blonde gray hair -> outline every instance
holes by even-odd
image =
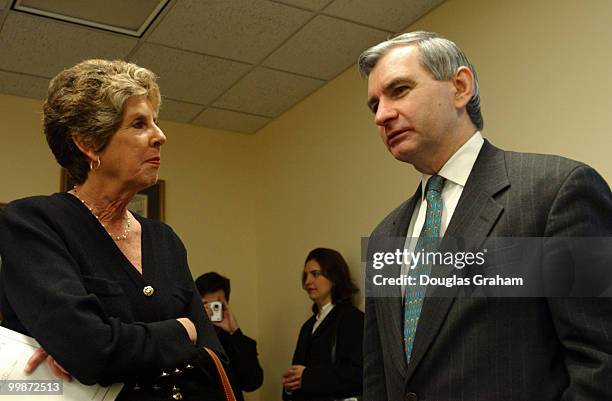
[[[50,81],[47,97],[43,106],[43,126],[48,144],[59,164],[66,169],[74,182],[80,184],[86,180],[89,170],[89,160],[76,146],[73,139],[74,136],[84,145],[96,151],[102,150],[121,124],[126,100],[134,96],[146,96],[157,111],[161,103],[161,98],[156,75],[148,69],[120,60],[111,60],[91,59],[79,63],[72,67],[62,71]]]
[[[366,79],[381,58],[394,48],[406,46],[416,46],[419,50],[419,60],[422,66],[431,73],[434,79],[441,81],[451,79],[459,67],[464,66],[470,69],[474,77],[473,94],[466,107],[467,112],[472,122],[480,131],[483,127],[484,123],[480,107],[480,98],[479,83],[476,71],[462,50],[453,42],[439,36],[435,33],[423,31],[416,31],[402,34],[380,43],[364,51],[358,58],[358,68],[361,75]]]

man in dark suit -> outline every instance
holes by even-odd
[[[482,137],[483,120],[480,110],[479,86],[475,71],[462,51],[452,42],[429,32],[411,32],[394,38],[366,50],[359,58],[359,70],[368,80],[368,103],[383,141],[395,159],[412,164],[423,176],[415,194],[386,217],[371,234],[369,248],[380,238],[403,237],[408,248],[411,237],[455,238],[466,237],[483,248],[495,237],[612,237],[612,197],[609,186],[596,171],[584,164],[557,156],[505,152],[495,147]],[[408,284],[388,289],[383,293],[374,291],[366,298],[364,344],[364,401],[535,400],[612,400],[612,302],[611,298],[507,297],[471,297],[458,295],[462,290],[454,286],[443,296],[432,296],[436,290],[426,285],[424,296]],[[399,276],[406,268],[390,265],[387,274]],[[367,266],[366,287],[371,284],[371,266]],[[511,257],[510,252],[492,249],[504,257]],[[466,268],[458,275],[469,276],[470,269]]]

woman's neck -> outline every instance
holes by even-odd
[[[74,187],[74,193],[92,212],[102,223],[111,222],[118,222],[124,220],[127,212],[127,207],[134,194],[121,191],[110,186],[100,185],[96,185],[88,180],[83,183]]]
[[[318,314],[320,314],[322,311],[323,307],[330,303],[331,303],[331,298],[327,298],[321,301],[318,301],[316,302],[318,310]]]

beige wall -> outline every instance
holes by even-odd
[[[165,147],[161,177],[167,180],[167,220],[186,242],[194,275],[213,268],[231,277],[234,290],[232,301],[244,330],[258,339],[260,356],[265,372],[265,386],[251,400],[273,401],[279,399],[281,374],[289,364],[300,326],[308,316],[310,307],[299,281],[304,257],[311,248],[321,245],[336,248],[345,255],[356,277],[360,278],[360,237],[365,236],[386,213],[413,193],[419,177],[410,166],[394,161],[377,138],[372,117],[365,107],[366,84],[352,68],[251,137],[169,123],[162,125],[170,140]],[[606,0],[570,1],[449,0],[410,28],[432,30],[455,40],[471,57],[481,80],[486,137],[506,149],[558,154],[588,162],[612,183],[612,166],[608,154],[612,146],[609,95],[612,91],[609,67],[612,57],[605,49],[612,33],[608,18],[612,13],[612,4]],[[0,95],[0,118],[2,129],[0,201],[36,193],[52,193],[58,186],[59,176],[39,129],[39,102]]]
[[[49,151],[41,127],[41,102],[34,100],[10,96],[0,95],[0,201],[5,203],[11,200],[34,194],[56,192],[59,188],[59,169],[52,155]]]

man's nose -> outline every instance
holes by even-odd
[[[376,125],[380,126],[384,126],[388,121],[393,119],[397,117],[397,112],[393,105],[388,102],[381,99],[378,104],[375,116],[375,121]]]

